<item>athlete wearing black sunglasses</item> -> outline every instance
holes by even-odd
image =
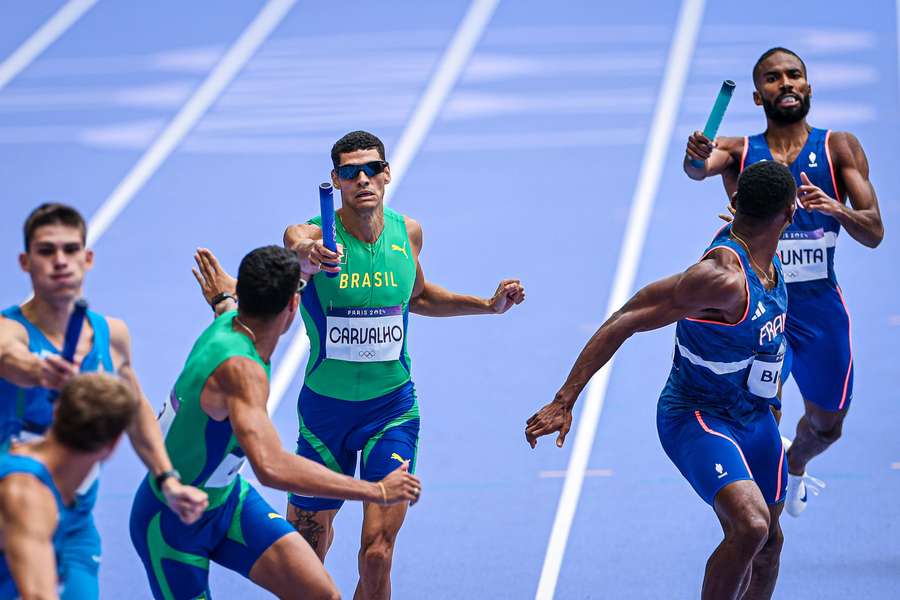
[[[379,474],[403,466],[415,471],[419,428],[418,402],[410,375],[407,342],[408,312],[434,316],[501,314],[525,299],[524,289],[517,279],[502,280],[491,298],[482,298],[454,293],[426,279],[419,259],[423,236],[421,226],[412,219],[383,206],[384,192],[392,177],[382,142],[372,134],[354,131],[340,139],[332,148],[332,184],[341,192],[341,207],[336,213],[337,254],[323,246],[319,218],[288,227],[284,235],[285,246],[297,252],[308,284],[302,300],[303,317],[313,342],[298,411],[301,423],[297,453],[347,474],[354,474],[358,452],[361,456],[360,478],[375,481]],[[364,511],[359,585],[355,597],[366,600],[390,598],[390,568],[394,542],[408,510],[405,503],[393,506],[366,503]],[[323,560],[334,536],[332,522],[342,502],[321,498],[290,496],[287,517]],[[330,279],[319,271],[338,273]]]

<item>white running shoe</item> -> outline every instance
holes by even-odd
[[[787,452],[790,448],[792,444],[792,440],[782,435],[781,438],[785,452]]]
[[[785,503],[785,509],[792,517],[799,517],[802,512],[806,509],[808,500],[809,493],[816,497],[826,486],[825,482],[816,478],[812,477],[805,473],[801,476],[793,475],[788,472],[788,480]]]

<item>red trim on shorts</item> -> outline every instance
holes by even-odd
[[[686,317],[685,319],[692,322],[729,326],[733,327],[742,323],[746,318],[749,312],[750,300],[749,280],[739,254],[733,248],[723,245],[711,248],[702,256],[700,260],[706,259],[711,252],[718,249],[724,249],[733,253],[737,258],[743,274],[744,274],[747,299],[745,310],[743,315],[739,321],[735,323],[730,323],[718,321],[708,320]]]
[[[753,477],[752,472],[740,447],[733,439],[708,427],[703,420],[700,411],[696,410],[694,414],[697,420],[704,431],[711,434],[725,439],[732,443],[738,450],[744,464],[751,478]]]
[[[849,311],[847,307],[840,288],[838,285],[837,290],[848,319],[848,345],[850,352],[850,358],[843,388],[841,401],[838,407],[838,410],[842,410],[846,402],[850,376],[852,371],[853,360],[852,343],[852,324]]]
[[[782,488],[781,484],[784,461],[785,461],[785,451],[782,443],[781,450],[781,455],[779,463],[778,472],[776,483],[776,494],[775,501],[776,503],[780,500]]]

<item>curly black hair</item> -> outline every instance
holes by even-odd
[[[796,197],[796,184],[792,174],[787,167],[774,161],[763,161],[751,165],[741,172],[738,180],[735,207],[738,214],[747,216],[762,220],[769,220],[792,204]]]
[[[279,314],[288,304],[292,296],[297,291],[301,273],[300,264],[294,252],[279,246],[270,245],[258,248],[247,254],[241,261],[238,272],[237,291],[240,311],[251,316],[266,318]]]
[[[796,57],[802,65],[804,77],[807,75],[807,68],[805,63],[801,57],[792,50],[782,47],[773,47],[763,53],[755,63],[752,72],[752,79],[755,85],[760,67],[763,62],[771,56],[778,53],[784,53]]]
[[[376,136],[368,132],[359,130],[348,133],[339,139],[333,146],[331,152],[331,157],[335,170],[340,164],[340,154],[352,152],[358,150],[377,149],[381,160],[385,160],[385,150],[383,142]]]

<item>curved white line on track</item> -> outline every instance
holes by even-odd
[[[47,48],[60,37],[92,7],[96,4],[97,0],[72,0],[64,5],[5,60],[0,66],[0,91],[39,56]]]
[[[627,301],[633,288],[655,198],[657,194],[669,145],[679,109],[704,10],[704,0],[684,0],[681,9],[644,154],[606,313],[610,315]],[[567,542],[578,503],[587,466],[614,361],[610,360],[589,382],[576,430],[576,435],[546,553],[535,600],[553,600]]]
[[[384,200],[385,206],[393,196],[461,74],[492,16],[500,0],[473,0],[466,14],[457,29],[410,120],[406,126],[391,157],[391,169],[392,181]],[[290,342],[287,352],[276,368],[272,378],[268,403],[268,411],[271,416],[276,411],[308,352],[309,344],[302,322]]]
[[[95,245],[112,223],[176,148],[251,58],[265,40],[280,23],[297,0],[270,0],[243,32],[159,136],[89,220],[87,245]]]

